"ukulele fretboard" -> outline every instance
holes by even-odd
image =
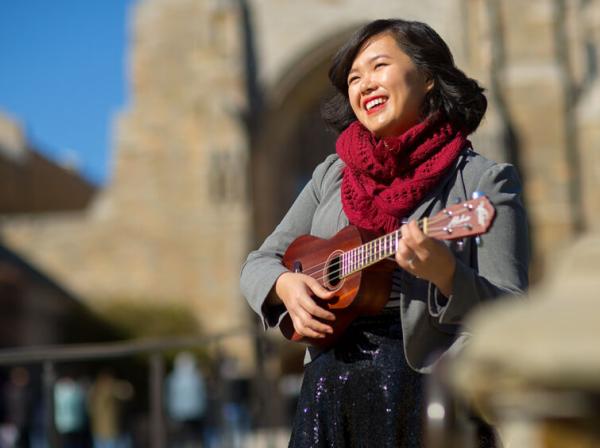
[[[397,250],[399,240],[401,239],[400,230],[397,230],[343,253],[340,258],[341,268],[341,278],[346,277],[395,254]]]

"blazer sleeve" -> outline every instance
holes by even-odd
[[[240,284],[242,294],[261,319],[264,328],[277,326],[285,310],[284,304],[274,306],[265,304],[265,301],[275,284],[279,276],[287,270],[282,263],[283,254],[287,248],[298,236],[310,233],[314,214],[321,199],[321,193],[326,175],[337,158],[333,154],[315,168],[311,179],[303,189],[282,220],[275,229],[265,240],[258,250],[251,252],[242,266]]]
[[[461,324],[465,316],[479,303],[507,295],[521,295],[528,286],[529,243],[526,215],[521,198],[522,189],[518,174],[511,164],[494,164],[483,172],[475,189],[486,194],[496,209],[495,219],[489,231],[481,237],[482,245],[478,246],[471,241],[468,261],[457,256],[455,273],[453,280],[453,294],[448,298],[444,297],[435,286],[430,284],[428,301],[429,311],[442,324]]]

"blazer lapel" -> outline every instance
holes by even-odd
[[[434,210],[436,200],[441,198],[443,192],[447,190],[448,183],[455,177],[458,169],[466,159],[466,156],[463,150],[457,159],[453,167],[449,171],[443,179],[435,188],[431,190],[424,200],[413,212],[409,217],[409,220],[418,220],[426,216],[430,216]]]

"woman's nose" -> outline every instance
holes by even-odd
[[[372,76],[369,74],[365,75],[361,78],[360,90],[362,94],[368,93],[374,90],[375,90],[376,86]]]

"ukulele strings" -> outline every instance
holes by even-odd
[[[314,277],[314,274],[318,274],[327,264],[327,261],[325,261],[309,267],[301,272],[312,277],[321,282],[327,278],[339,274],[342,270],[342,268],[338,268],[343,262],[343,255],[349,252],[344,252],[338,257],[338,260],[329,266],[337,269],[326,273],[320,277]],[[434,226],[441,221],[443,221],[448,218],[444,216],[441,216],[437,218],[435,217],[428,220],[428,234],[444,229],[442,227],[435,228]],[[417,223],[419,228],[423,229],[424,220],[419,220]],[[353,250],[366,245],[362,245],[352,249]],[[391,235],[390,233],[380,238]],[[399,234],[398,239],[403,237]],[[371,241],[367,244],[377,240],[377,239]],[[376,255],[380,255],[383,253],[379,253]],[[399,230],[395,231],[399,232]]]
[[[343,271],[343,266],[341,266],[344,262],[340,256],[336,262],[329,266],[338,268],[339,269],[329,271],[325,273],[319,277],[314,275],[319,273],[322,269],[318,269],[310,274],[306,274],[323,284],[326,279],[329,278],[334,277]],[[355,273],[371,265],[383,260],[383,259],[387,257],[383,257],[380,259],[373,263],[365,263],[364,266],[359,269],[348,272],[346,276],[340,276],[340,278],[344,278],[351,274]],[[442,227],[435,229],[437,230],[441,230],[444,228]],[[319,263],[322,265],[327,264],[326,263]],[[401,239],[401,236],[398,238]]]
[[[301,272],[310,276],[315,273],[321,271],[323,267],[327,264],[327,260],[318,264],[311,266],[303,271]],[[433,218],[428,221],[428,235],[433,230],[435,231],[443,228],[437,228],[435,229],[431,227],[431,224],[435,225],[438,221],[446,219],[443,216],[438,218]],[[358,248],[372,243],[378,239],[376,239],[357,247],[350,249],[350,251],[358,249]],[[417,223],[422,230],[424,220],[419,220]],[[392,235],[392,233],[399,232],[399,229],[396,231],[379,238],[383,238],[387,236]],[[341,253],[339,257],[340,261],[343,255],[349,252],[349,251]],[[341,261],[331,264],[331,266],[341,263]],[[403,238],[399,233],[398,239]]]

